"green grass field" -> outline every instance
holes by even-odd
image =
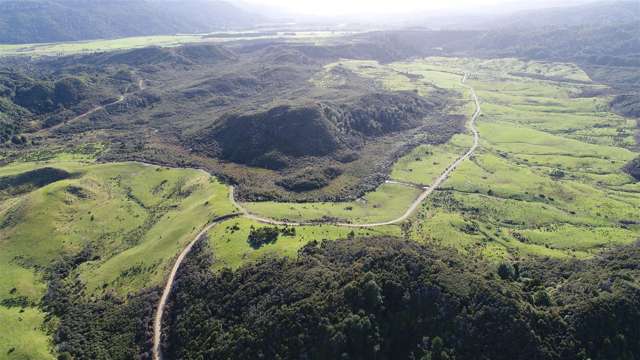
[[[44,319],[45,315],[40,310],[33,308],[22,309],[15,307],[7,308],[0,305],[0,358],[10,360],[52,360],[56,358],[52,355],[52,344],[49,337],[43,327]]]
[[[192,43],[214,43],[243,40],[276,38],[292,41],[310,41],[321,42],[334,37],[343,36],[348,32],[320,31],[306,31],[288,32],[276,32],[272,35],[256,36],[254,32],[242,33],[244,32],[224,32],[225,36],[217,37],[209,37],[205,34],[195,34],[173,35],[126,37],[126,38],[63,42],[54,43],[18,44],[0,44],[0,57],[13,56],[30,56],[34,57],[51,56],[63,56],[75,54],[87,54],[140,48],[152,46],[171,47]]]
[[[43,314],[36,308],[46,289],[42,270],[65,255],[73,255],[88,247],[92,249],[95,260],[84,263],[71,276],[77,276],[86,286],[86,296],[98,296],[107,291],[123,296],[141,289],[162,284],[176,256],[212,218],[236,211],[228,198],[228,188],[204,172],[190,169],[171,169],[134,163],[97,164],[89,162],[53,160],[44,162],[16,163],[0,168],[0,178],[47,166],[65,170],[72,174],[70,178],[55,182],[30,192],[0,202],[0,276],[0,302],[23,300],[27,303],[12,308],[0,307],[1,326],[10,326],[17,335],[3,331],[0,337],[0,353],[5,354],[15,347],[10,356],[17,359],[49,359],[48,336],[43,329]],[[24,308],[24,315],[18,311]]]
[[[418,147],[398,161],[392,170],[390,177],[394,180],[417,184],[428,185],[433,183],[440,174],[446,170],[450,164],[467,151],[472,145],[472,137],[468,135],[455,135],[446,145],[423,145]]]
[[[155,36],[133,37],[108,40],[99,40],[34,44],[0,45],[0,56],[20,56],[25,55],[37,57],[42,56],[59,56],[82,53],[88,53],[112,51],[130,49],[151,46],[175,46],[186,43],[198,42],[202,41],[202,36],[196,35],[179,35],[174,36]]]
[[[252,213],[280,220],[299,222],[307,222],[320,221],[327,218],[340,222],[363,223],[369,223],[389,221],[401,216],[420,193],[419,189],[397,184],[383,184],[379,188],[360,199],[351,202],[297,203],[257,202],[242,204]]]
[[[383,235],[400,236],[401,230],[399,226],[387,226],[370,229],[353,229],[329,225],[303,226],[295,227],[295,236],[286,236],[280,235],[274,244],[265,245],[256,250],[251,247],[247,241],[251,227],[257,228],[274,226],[261,224],[245,218],[237,218],[221,223],[210,230],[208,239],[214,255],[214,269],[230,268],[234,269],[248,262],[253,261],[262,256],[295,256],[298,250],[310,241],[314,241],[345,239],[353,232],[354,237]]]
[[[580,96],[586,90],[604,87],[591,82],[586,74],[575,65],[529,62],[512,59],[490,60],[430,58],[409,63],[395,63],[386,66],[422,76],[421,80],[443,87],[455,87],[453,73],[474,72],[470,82],[481,99],[483,113],[478,122],[482,146],[471,159],[460,166],[443,186],[444,191],[427,201],[412,223],[412,233],[415,240],[441,243],[470,252],[478,252],[491,259],[532,255],[560,257],[588,257],[607,247],[628,243],[640,238],[640,227],[636,223],[640,207],[639,186],[620,168],[637,154],[632,151],[634,122],[609,112],[606,97],[585,98]],[[418,183],[428,183],[441,171],[440,160],[450,160],[460,153],[463,137],[459,136],[444,145],[419,148],[399,161],[391,174],[395,178]]]
[[[76,174],[74,178],[56,182],[2,205],[4,218],[2,234],[0,267],[10,265],[18,256],[27,269],[47,266],[51,261],[64,254],[73,254],[90,245],[100,255],[100,260],[83,264],[78,273],[90,291],[99,291],[106,286],[122,294],[153,284],[161,284],[174,257],[210,219],[235,211],[228,199],[228,189],[204,172],[186,169],[170,169],[131,163],[101,164],[90,165],[72,162],[56,162],[54,166]],[[0,282],[0,294],[4,294],[17,284]],[[18,293],[38,293],[35,289],[19,288]],[[13,172],[12,166],[1,169],[0,175]],[[15,270],[23,277],[29,277],[23,268]],[[25,164],[19,164],[20,171],[25,169]],[[34,169],[44,164],[32,164]],[[23,281],[29,285],[33,281]]]

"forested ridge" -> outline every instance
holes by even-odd
[[[426,98],[407,92],[374,93],[362,96],[352,101],[340,103],[321,103],[296,106],[279,106],[260,113],[243,115],[231,114],[225,117],[194,139],[193,147],[209,153],[213,149],[213,155],[236,162],[274,169],[289,166],[287,157],[328,156],[340,150],[354,150],[361,146],[365,137],[373,138],[430,124],[425,120],[430,114],[434,121],[440,120],[432,115],[442,111],[447,103],[448,92],[443,91]],[[444,140],[454,133],[453,128],[450,134],[441,134]]]
[[[212,275],[209,269],[213,259],[207,246],[201,243],[180,271],[167,325],[167,357],[179,359],[248,359],[257,357],[280,359],[637,359],[640,343],[640,288],[638,284],[640,273],[640,246],[635,245],[608,252],[593,260],[561,262],[544,259],[503,264],[496,269],[488,264],[461,256],[453,252],[393,238],[370,238],[308,244],[302,249],[297,259],[265,258],[236,271],[226,270]]]
[[[0,144],[10,140],[14,145],[26,145],[26,138],[21,134],[55,126],[66,120],[70,119],[100,104],[115,101],[120,95],[135,87],[134,82],[136,77],[129,70],[116,68],[106,69],[93,69],[73,67],[51,69],[45,67],[35,70],[10,66],[0,69]]]

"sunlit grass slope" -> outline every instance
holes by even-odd
[[[0,322],[0,352],[12,359],[38,359],[51,358],[49,338],[44,328],[43,315],[37,307],[47,288],[43,278],[46,268],[64,256],[72,256],[90,248],[94,260],[82,264],[71,276],[76,276],[86,287],[86,295],[92,297],[108,292],[122,295],[162,284],[175,257],[211,219],[236,211],[228,197],[228,188],[204,172],[191,169],[171,169],[134,163],[99,164],[83,162],[54,160],[46,162],[16,163],[0,168],[0,178],[46,167],[51,167],[67,171],[70,177],[13,197],[0,201]]]
[[[264,245],[257,249],[252,248],[247,241],[251,228],[274,227],[270,225],[266,225],[244,218],[236,218],[217,225],[209,233],[209,239],[210,245],[213,250],[214,260],[213,266],[215,270],[226,268],[234,269],[248,262],[254,261],[263,256],[295,256],[302,246],[312,241],[333,240],[344,239],[350,236],[371,236],[382,235],[401,236],[401,228],[397,226],[387,226],[368,229],[353,229],[328,225],[304,226],[295,227],[295,234],[290,236],[280,235],[275,243]]]
[[[632,151],[635,122],[609,112],[607,96],[589,96],[606,87],[591,82],[588,76],[574,64],[548,63],[510,59],[487,60],[443,58],[428,59],[387,64],[352,62],[351,69],[365,75],[386,77],[381,83],[399,83],[398,74],[414,80],[415,88],[439,87],[459,90],[459,75],[468,71],[474,75],[468,80],[481,99],[483,113],[478,122],[482,146],[471,159],[460,166],[437,194],[427,201],[412,223],[412,235],[416,240],[440,243],[495,259],[533,255],[560,257],[588,257],[607,247],[628,243],[640,238],[640,227],[638,217],[640,206],[640,186],[621,170],[624,164],[638,155]],[[419,147],[398,161],[391,174],[392,179],[427,185],[454,159],[469,148],[470,136],[458,135],[444,145]]]
[[[276,219],[298,222],[308,222],[328,220],[351,223],[370,223],[390,221],[403,215],[409,206],[420,194],[420,189],[398,184],[383,184],[375,191],[367,194],[362,198],[355,201],[345,202],[299,203],[257,202],[242,204],[253,213]]]

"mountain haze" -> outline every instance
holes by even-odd
[[[124,37],[131,36],[168,35],[180,33],[196,33],[250,26],[258,22],[260,18],[223,1],[194,0],[178,1],[174,0],[162,1],[134,0],[97,1],[81,0],[9,0],[0,2],[0,43],[32,43],[66,41]]]

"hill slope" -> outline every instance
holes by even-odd
[[[30,43],[80,40],[166,34],[207,32],[221,29],[248,26],[257,21],[256,17],[225,2],[200,0],[177,1],[117,0],[113,1],[61,0],[23,0],[0,1],[0,43]]]

